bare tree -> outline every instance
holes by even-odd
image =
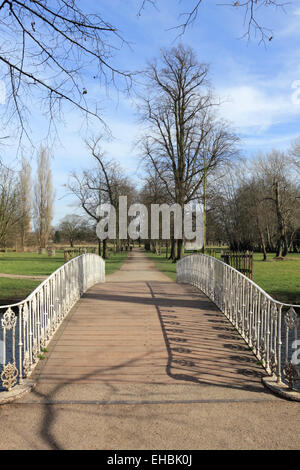
[[[28,161],[23,157],[19,179],[19,206],[20,220],[19,225],[20,229],[20,233],[21,249],[24,250],[26,239],[31,227],[32,205],[32,188],[31,171],[31,167]]]
[[[277,224],[277,231],[276,254],[279,258],[286,256],[289,248],[288,232],[292,229],[293,233],[293,216],[295,212],[299,212],[299,190],[298,185],[292,174],[292,162],[288,155],[274,150],[258,160],[259,170],[263,172],[268,182],[269,188],[268,194],[266,195],[265,200],[270,201],[273,205],[276,216]]]
[[[61,221],[59,225],[59,230],[64,238],[68,240],[70,247],[73,247],[75,242],[81,239],[83,234],[83,227],[85,222],[81,216],[75,214],[71,214],[65,216]]]
[[[101,142],[103,135],[86,142],[87,146],[90,151],[92,156],[96,163],[96,167],[91,170],[83,170],[81,174],[73,172],[67,185],[68,190],[77,198],[81,207],[90,218],[95,221],[95,225],[99,221],[99,217],[97,213],[97,209],[100,204],[109,203],[115,208],[117,215],[117,229],[116,250],[119,251],[120,245],[118,220],[119,202],[119,196],[128,196],[130,204],[134,197],[135,191],[133,186],[129,179],[124,175],[124,171],[116,161],[106,158],[101,148]],[[103,257],[106,258],[106,240],[103,240]],[[101,255],[101,240],[98,241],[99,251]]]
[[[211,192],[208,203],[210,211],[210,223],[214,222],[216,236],[222,242],[228,243],[231,249],[240,250],[249,249],[249,238],[251,239],[250,231],[253,226],[252,219],[249,223],[249,216],[247,212],[247,206],[250,200],[242,195],[240,190],[241,184],[245,179],[244,170],[244,163],[242,168],[236,164],[234,165],[228,165],[225,172],[218,172],[218,178],[211,182]],[[247,219],[247,225],[244,224]]]
[[[15,173],[10,169],[0,164],[0,242],[2,245],[6,245],[8,233],[12,230],[15,234],[18,231],[17,226],[20,221],[21,216],[19,210],[19,190],[16,181]]]
[[[145,205],[148,209],[148,227],[151,227],[151,204],[164,204],[172,201],[169,195],[166,191],[165,186],[161,179],[151,164],[146,167],[146,173],[143,179],[144,183],[139,193],[139,199],[141,203]],[[150,241],[145,242],[145,246],[149,248],[151,247],[153,252],[159,255],[161,246],[161,239],[155,240],[150,239]],[[174,244],[174,237],[172,237],[171,240],[165,240],[166,248],[166,258],[168,258],[168,249],[171,241],[171,258],[173,258],[172,254],[174,251],[175,242]],[[160,235],[162,232],[162,222],[160,219],[159,223],[160,225],[159,229]],[[173,221],[171,216],[171,231],[173,226]]]
[[[262,250],[265,261],[268,252],[275,252],[278,258],[285,257],[291,248],[300,225],[300,214],[299,183],[294,172],[291,159],[283,153],[274,150],[266,155],[261,155],[237,167],[233,171],[229,170],[225,176],[219,180],[214,189],[214,197],[210,202],[213,208],[215,219],[219,224],[219,231],[222,235],[223,241],[227,241],[233,250]]]
[[[51,224],[53,217],[54,192],[52,184],[52,172],[50,166],[50,157],[49,152],[45,147],[41,147],[40,150],[37,161],[37,174],[34,189],[34,223],[38,241],[40,249],[43,251],[47,245],[51,231]]]
[[[96,190],[94,186],[96,179],[99,188],[100,181],[102,181],[101,176],[98,171],[94,170],[84,170],[80,173],[76,172],[72,172],[69,179],[68,184],[67,182],[66,187],[71,194],[72,194],[78,199],[79,205],[87,215],[96,225],[99,219],[97,215],[97,207],[101,204],[105,202],[103,193],[101,189]],[[98,240],[98,253],[101,257],[101,240]]]
[[[300,173],[300,137],[297,137],[292,143],[288,153],[289,158],[289,162],[292,163],[293,166],[298,173]]]
[[[238,139],[230,130],[227,124],[216,119],[213,110],[218,102],[212,95],[208,81],[208,66],[198,62],[191,48],[180,45],[169,50],[163,50],[161,56],[161,65],[155,62],[150,65],[146,73],[148,87],[144,99],[143,118],[149,127],[141,140],[141,146],[144,157],[151,163],[164,185],[167,193],[172,201],[182,206],[198,198],[201,186],[208,173],[223,161],[231,159],[236,153],[235,145]],[[183,255],[184,245],[183,240],[178,240],[178,258]]]

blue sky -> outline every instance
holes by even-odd
[[[300,0],[292,1],[286,8],[286,13],[265,8],[262,23],[273,30],[274,39],[264,47],[254,38],[249,42],[241,37],[245,31],[242,12],[237,9],[217,5],[216,0],[204,0],[197,19],[193,26],[188,29],[183,37],[176,39],[177,31],[169,29],[180,22],[179,14],[193,4],[192,0],[188,0],[179,3],[175,0],[158,0],[159,11],[148,5],[139,18],[137,14],[140,0],[80,0],[86,11],[100,13],[108,21],[117,26],[131,47],[124,45],[121,50],[116,52],[113,62],[120,68],[131,70],[142,70],[148,61],[158,56],[161,47],[170,47],[178,42],[189,45],[195,50],[199,60],[210,64],[210,76],[215,92],[224,102],[220,109],[220,114],[229,121],[241,138],[241,150],[249,158],[260,151],[267,151],[273,148],[287,149],[292,141],[300,134],[300,106],[292,96],[295,91],[292,86],[300,77]],[[138,167],[139,157],[137,148],[133,145],[142,129],[136,112],[136,102],[134,93],[129,96],[119,93],[113,88],[101,88],[88,80],[93,71],[87,69],[86,80],[89,100],[100,100],[103,111],[103,118],[111,130],[113,138],[105,143],[105,151],[108,157],[118,160],[128,174],[138,181],[141,171]],[[92,160],[84,144],[84,137],[104,131],[98,123],[91,123],[87,131],[82,116],[77,110],[65,107],[65,122],[59,125],[59,137],[52,149],[53,158],[52,162],[53,176],[57,196],[54,223],[58,222],[65,214],[80,211],[74,207],[74,199],[67,195],[63,187],[71,171],[92,166]],[[46,123],[37,110],[32,118],[32,137],[37,145],[45,137]],[[7,150],[7,158],[13,154],[13,145]]]

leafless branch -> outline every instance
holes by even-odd
[[[250,39],[250,37],[259,35],[259,42],[273,41],[272,40],[274,36],[271,29],[266,27],[258,18],[258,11],[261,9],[274,8],[278,8],[285,12],[285,7],[292,2],[284,2],[276,0],[247,0],[243,1],[233,0],[231,2],[223,3],[216,3],[217,6],[222,6],[231,7],[236,9],[240,9],[244,11],[244,24],[246,28],[246,31],[243,37]],[[180,18],[184,18],[184,20],[170,29],[179,30],[179,36],[183,35],[188,27],[192,25],[196,20],[202,5],[206,0],[192,0],[190,9],[187,11],[180,14]],[[158,5],[160,0],[143,0],[139,13],[139,15],[144,8],[146,3],[150,3],[154,6]]]
[[[119,69],[112,64],[112,58],[116,49],[120,49],[126,43],[116,28],[107,22],[99,15],[86,13],[78,7],[78,0],[4,0],[0,5],[0,31],[1,37],[0,60],[4,66],[1,78],[7,85],[6,107],[4,113],[6,126],[17,119],[21,137],[25,134],[29,139],[30,101],[40,99],[46,106],[50,122],[54,121],[61,115],[62,103],[67,102],[84,113],[84,115],[98,118],[103,123],[97,103],[90,103],[87,98],[90,81],[97,80],[107,86],[112,84],[118,88],[129,89],[132,83],[132,73]]]

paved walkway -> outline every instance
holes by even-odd
[[[260,449],[299,448],[300,425],[297,415],[299,404],[280,399],[265,390],[261,383],[263,371],[256,363],[255,358],[227,320],[205,296],[190,286],[174,283],[156,270],[153,263],[139,250],[131,253],[121,270],[108,277],[106,283],[95,286],[86,293],[69,315],[51,343],[46,360],[41,362],[35,374],[37,385],[35,390],[16,403],[0,406],[0,448],[13,449],[77,449],[242,449],[255,448]]]

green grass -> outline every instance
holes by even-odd
[[[165,253],[164,253],[160,255],[155,255],[154,253],[150,252],[146,252],[148,257],[153,260],[158,270],[162,272],[174,281],[176,281],[176,263],[174,263],[165,258]]]
[[[119,269],[120,269],[123,263],[127,257],[129,253],[125,251],[125,252],[114,253],[110,253],[110,254],[109,258],[105,260],[105,267],[106,275],[112,274],[113,273]]]
[[[64,263],[64,254],[62,250],[59,250],[54,257],[50,257],[46,254],[30,253],[18,253],[14,252],[8,253],[0,253],[0,273],[11,274],[31,275],[34,276],[49,275]]]
[[[9,252],[0,254],[0,273],[17,275],[18,274],[32,276],[48,276],[57,269],[64,263],[64,254],[62,250],[58,250],[54,258],[47,255],[40,255],[36,253],[21,253]],[[39,280],[0,278],[0,302],[2,305],[8,303],[14,303],[27,297],[42,281]],[[106,260],[106,274],[111,274],[120,268],[123,263],[128,256],[128,252],[123,252],[116,254],[110,254],[110,258]]]
[[[257,284],[274,298],[279,301],[287,303],[300,304],[300,254],[289,254],[283,261],[274,259],[275,254],[268,255],[266,262],[262,261],[262,254],[254,253],[254,266],[253,279]]]
[[[267,261],[262,261],[262,253],[254,253],[253,281],[258,285],[276,300],[286,303],[300,304],[300,254],[290,254],[283,260],[275,260],[275,254],[268,254]],[[176,264],[165,259],[165,254],[157,255],[150,253],[146,253],[155,263],[158,269],[175,281],[176,279]]]
[[[47,276],[49,275],[64,263],[64,255],[62,249],[56,252],[55,257],[50,257],[46,254],[30,253],[18,253],[14,252],[0,253],[0,273],[18,275],[16,274],[32,276]],[[0,300],[2,304],[8,301],[9,303],[21,300],[27,297],[41,282],[41,280],[0,278]]]
[[[0,300],[1,304],[7,303],[6,300],[10,303],[14,302],[19,301],[25,298],[39,285],[41,281],[37,281],[24,279],[18,279],[0,278]]]
[[[286,303],[300,304],[300,254],[290,254],[283,260],[277,260],[274,253],[268,254],[266,261],[263,261],[263,257],[262,253],[254,253],[253,268],[253,281],[276,300]],[[216,257],[220,259],[220,254],[218,253]]]

